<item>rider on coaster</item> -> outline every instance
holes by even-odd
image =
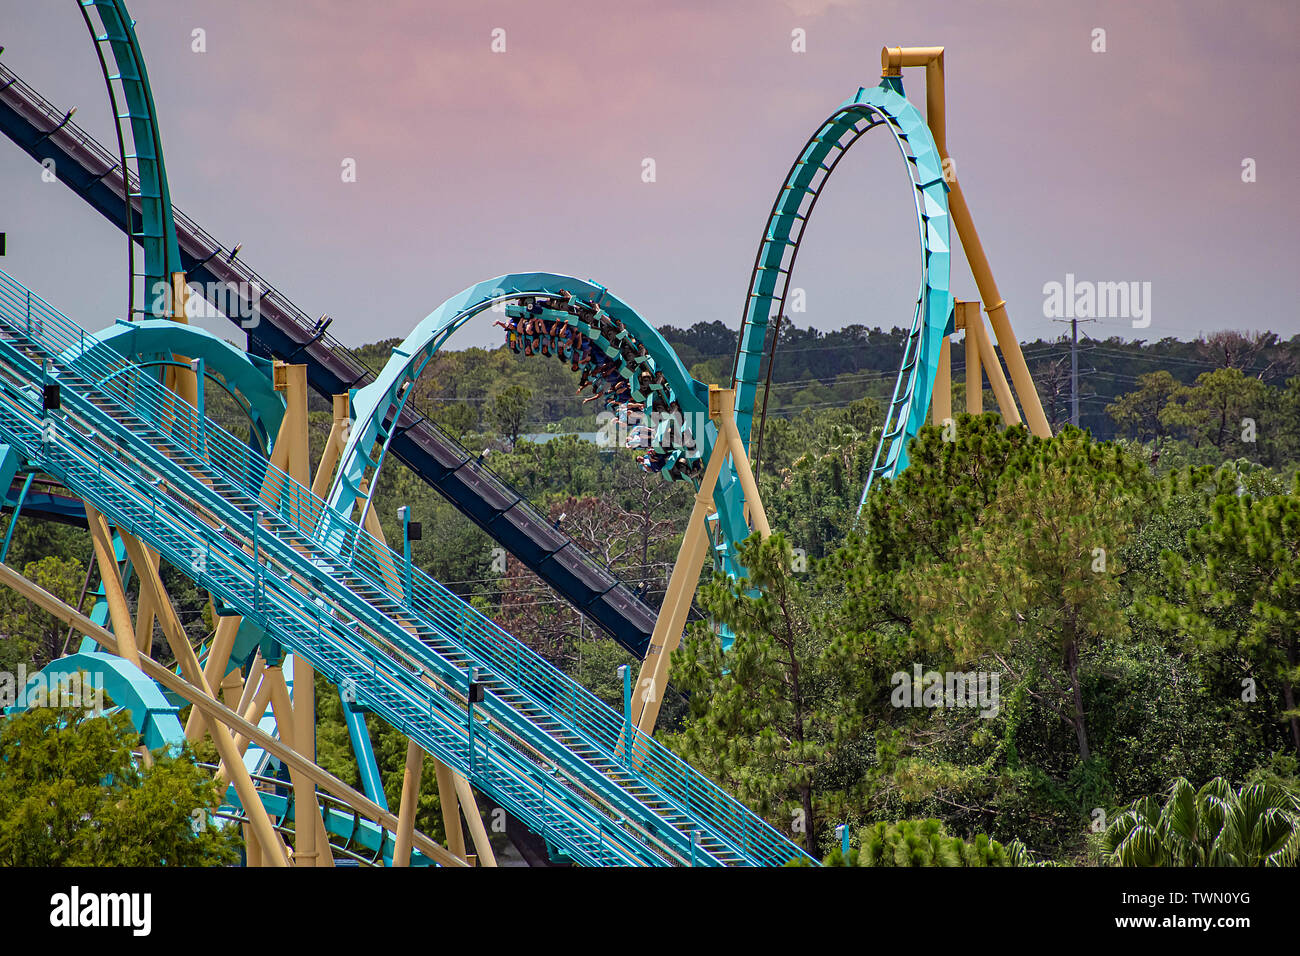
[[[499,320],[494,321],[494,325],[502,327],[506,332],[506,342],[511,351],[517,353],[519,352],[518,320],[512,317],[507,322],[503,322]]]

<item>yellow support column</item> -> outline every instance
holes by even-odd
[[[261,845],[249,824],[241,824],[245,843],[245,865],[250,868],[261,867],[263,863],[263,855],[261,849]]]
[[[945,421],[952,418],[951,385],[951,362],[949,337],[945,336],[941,339],[936,375],[931,404],[931,425],[942,426]]]
[[[455,789],[465,817],[475,848],[478,861],[483,867],[497,867],[497,862],[480,814],[477,809],[475,797],[467,779],[458,773],[453,772]]]
[[[204,665],[204,675],[208,685],[215,689],[226,685],[226,670],[242,618],[235,616],[218,618],[211,647]],[[192,709],[186,724],[185,731],[186,739],[192,741],[197,740],[201,734],[200,729],[203,725],[198,712]]]
[[[244,685],[242,673],[236,668],[225,675],[218,685],[211,685],[220,692],[220,699],[224,701],[228,707],[237,703],[241,697]]]
[[[714,387],[710,389],[710,412],[727,442],[725,451],[731,455],[744,496],[752,528],[765,538],[771,535],[769,522],[757,486],[755,478],[729,404],[721,405],[715,416],[713,396],[718,395],[721,401],[730,403],[735,392]]]
[[[307,366],[276,362],[273,368],[274,387],[285,394],[286,411],[273,447],[273,458],[283,462],[280,467],[290,479],[305,490],[311,482],[309,448]],[[315,669],[299,655],[293,655],[294,680],[292,716],[293,721],[292,736],[298,743],[296,749],[311,761],[315,762]],[[295,784],[294,800],[303,813],[320,816],[314,785],[305,777],[300,776]],[[300,829],[296,854],[301,858],[299,865],[315,866],[317,852],[316,827]],[[308,500],[297,496],[292,502],[298,527],[310,531],[313,520],[308,512]]]
[[[241,715],[248,712],[261,685],[261,677],[265,666],[265,662],[259,650],[254,652],[254,656],[250,666],[247,680],[243,682],[243,689],[234,710]]]
[[[317,497],[324,498],[341,454],[351,423],[348,394],[333,395],[333,421],[328,438],[312,482],[311,491]]]
[[[984,364],[992,388],[1005,424],[1016,425],[1022,421],[1000,362],[985,330],[982,318],[977,318],[973,326],[978,350],[986,360]],[[970,334],[971,326],[966,333]]]
[[[163,383],[192,407],[197,407],[197,377],[194,371],[188,368],[171,366],[167,368]],[[169,311],[172,318],[181,324],[188,324],[187,307],[189,292],[184,272],[176,272],[171,274]],[[188,361],[186,356],[172,355],[174,361],[184,363]]]
[[[152,652],[155,611],[150,600],[143,594],[139,597],[135,632],[137,649],[144,655],[151,656]],[[152,567],[156,571],[159,565],[160,557],[158,553],[151,548],[145,548],[146,555]]]
[[[289,766],[290,778],[295,794],[295,850],[293,858],[293,866],[304,867],[333,864],[318,805],[304,807],[296,803],[299,793],[310,793],[315,804],[315,785],[300,768]],[[297,722],[281,666],[268,666],[264,673],[264,679],[270,683],[272,705],[280,737],[284,744],[313,762],[315,758],[307,754],[297,736]]]
[[[965,340],[966,411],[970,414],[977,415],[983,414],[983,376],[978,334],[974,326],[982,321],[978,304],[956,301],[954,323],[956,328],[965,331]]]
[[[466,860],[466,847],[460,817],[460,807],[454,780],[454,772],[440,761],[435,761],[436,781],[447,840],[447,850],[462,860]]]
[[[423,765],[423,751],[414,740],[408,740],[408,744],[399,811],[399,826],[396,836],[392,866],[397,867],[409,867],[415,816],[417,808]]]
[[[106,521],[89,501],[85,501],[84,506],[94,552],[99,568],[109,609],[113,632],[118,638],[119,655],[135,666],[140,667],[140,657],[136,642],[135,631]]]
[[[633,696],[631,722],[642,734],[652,735],[668,679],[671,655],[679,645],[709,545],[706,521],[714,506],[712,496],[723,462],[731,456],[744,494],[752,527],[765,538],[771,534],[768,519],[733,416],[734,390],[710,386],[710,417],[718,424],[719,441],[713,450],[698,489],[681,548],[674,566]]]
[[[885,47],[882,51],[882,75],[899,76],[903,67],[924,66],[926,70],[927,120],[944,168],[944,175],[949,187],[949,210],[966,258],[1025,414],[1025,418],[1032,433],[1040,437],[1051,437],[1051,432],[1018,342],[1006,314],[1005,301],[1001,296],[951,161],[946,141],[944,47],[902,48]]]
[[[681,547],[670,577],[633,696],[632,724],[643,733],[652,735],[667,682],[670,655],[679,646],[686,619],[709,545],[704,521],[713,508],[712,494],[725,454],[723,449],[715,447],[698,490]]]
[[[245,720],[255,725],[259,723],[271,702],[271,696],[272,688],[270,683],[263,678],[257,682],[249,681],[246,689],[255,688],[255,692],[240,715]],[[237,752],[242,759],[251,742],[251,738],[242,734],[236,734],[234,741]],[[226,786],[230,781],[229,775],[223,770],[218,775],[218,782]]]

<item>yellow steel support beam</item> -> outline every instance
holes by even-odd
[[[248,678],[244,683],[242,692],[234,709],[237,713],[244,714],[250,713],[254,698],[261,685],[261,679],[265,666],[265,662],[260,653],[260,649],[254,652],[254,656],[250,666]]]
[[[359,813],[394,832],[398,829],[398,818],[343,782],[211,697],[205,690],[150,659],[144,657],[141,668],[149,678],[194,704],[207,718],[242,734],[292,768],[296,767],[309,775],[322,788]],[[96,624],[83,614],[4,564],[0,564],[0,583],[9,587],[56,618],[88,635],[111,653],[118,653],[118,641],[112,633]],[[442,866],[465,866],[464,861],[453,856],[429,837],[417,831],[413,836],[413,845]]]
[[[136,645],[142,654],[152,656],[154,622],[156,613],[151,600],[142,592],[138,601],[135,633],[136,637]],[[150,564],[154,571],[158,570],[160,558],[159,554],[151,548],[146,547],[145,551]]]
[[[290,767],[290,777],[295,793],[295,848],[293,856],[293,866],[308,867],[322,865],[333,866],[333,859],[318,807],[305,808],[296,803],[298,794],[305,791],[314,794],[314,785],[301,770]],[[296,734],[295,714],[281,666],[268,666],[264,672],[264,679],[270,683],[272,705],[280,737],[283,743],[314,762],[314,758],[306,752]],[[305,840],[308,830],[312,835],[312,841]]]
[[[718,425],[719,439],[713,450],[696,494],[681,548],[674,565],[632,700],[632,725],[643,734],[652,735],[667,684],[671,655],[678,647],[708,549],[707,517],[714,507],[712,496],[724,460],[731,456],[744,493],[752,526],[764,537],[770,536],[770,527],[752,471],[731,410],[734,406],[734,390],[709,386],[710,416]]]
[[[894,48],[884,47],[882,51],[882,75],[899,76],[903,67],[924,66],[926,71],[927,120],[944,167],[945,178],[949,187],[949,211],[961,242],[962,248],[1024,411],[1025,419],[1032,433],[1040,437],[1051,437],[1051,432],[1018,341],[1006,314],[1005,301],[1001,296],[950,158],[946,140],[945,76],[943,47]],[[1004,409],[1004,418],[1010,417]]]
[[[312,495],[323,499],[328,490],[335,469],[342,452],[351,423],[348,394],[333,395],[333,420],[330,432],[311,486]]]
[[[140,657],[136,643],[135,632],[119,569],[112,545],[108,525],[103,517],[88,500],[84,505],[94,553],[100,572],[114,633],[119,637],[120,656],[135,666],[140,667]]]
[[[247,721],[255,725],[259,724],[271,702],[272,684],[265,679],[265,667],[259,670],[256,682],[251,679],[246,683],[245,691],[249,698],[242,711],[236,711]],[[237,733],[234,738],[236,750],[242,759],[252,741],[250,737]],[[217,778],[222,785],[229,785],[229,776],[225,768],[220,768]]]
[[[244,685],[243,676],[240,670],[236,668],[227,673],[220,683],[219,689],[221,698],[228,706],[239,701]]]
[[[396,836],[392,863],[394,867],[409,867],[410,863],[412,837],[422,775],[424,752],[414,740],[408,739],[408,744],[399,809],[399,826]]]
[[[213,639],[204,666],[204,677],[209,687],[217,688],[225,685],[226,670],[242,618],[235,616],[218,618]],[[203,724],[197,711],[192,709],[186,723],[185,730],[186,740],[196,741],[201,735]]]
[[[194,371],[188,368],[171,366],[167,368],[164,378],[164,384],[173,391],[185,402],[197,408],[197,377]],[[187,307],[189,292],[184,272],[175,272],[170,275],[170,299],[168,306],[170,317],[181,324],[188,324]],[[172,360],[183,363],[188,361],[187,356],[173,355]]]
[[[726,453],[730,454],[742,488],[750,519],[751,527],[764,538],[771,536],[770,525],[759,493],[754,475],[729,404],[720,403],[733,401],[733,391],[710,387],[710,415],[717,424],[720,432],[726,439]]]
[[[712,494],[725,453],[716,445],[698,490],[679,553],[674,565],[632,698],[632,724],[643,733],[651,735],[656,722],[668,676],[671,653],[679,646],[686,619],[707,551],[708,543],[705,520],[713,507]]]
[[[260,867],[263,865],[261,847],[250,825],[244,822],[241,827],[245,843],[245,865],[250,868]]]
[[[286,402],[286,411],[274,447],[277,452],[283,446],[287,449],[285,471],[289,478],[305,489],[310,483],[307,374],[306,366],[277,363],[274,368],[275,387],[279,390],[282,381]],[[301,656],[295,656],[293,663],[294,684],[293,693],[293,737],[297,742],[296,749],[310,760],[315,761],[315,671]],[[300,774],[294,784],[295,802],[300,813],[309,813],[313,819],[320,815],[314,784]],[[315,865],[317,854],[315,827],[303,827],[298,834],[298,855],[309,865]]]
[[[931,425],[940,426],[952,417],[951,384],[951,353],[949,337],[945,335],[941,340],[938,358],[938,363],[931,404]]]
[[[978,350],[985,360],[984,365],[1004,422],[1008,426],[1021,424],[1021,418],[997,355],[988,337],[982,318],[976,313],[975,321],[967,327],[967,336],[974,332]]]
[[[966,410],[969,414],[978,415],[983,414],[983,378],[981,354],[978,335],[974,325],[983,321],[979,311],[978,303],[954,302],[954,322],[956,330],[964,330],[966,391]]]
[[[442,815],[446,834],[448,851],[463,861],[466,861],[466,848],[460,814],[460,807],[454,780],[454,771],[439,761],[435,761],[436,778]]]
[[[467,779],[460,774],[453,771],[455,790],[464,814],[476,852],[478,862],[485,867],[494,867],[498,865],[480,814],[478,810],[472,789]]]

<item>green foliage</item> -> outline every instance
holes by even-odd
[[[1111,866],[1251,866],[1300,866],[1300,800],[1294,792],[1270,784],[1252,784],[1235,789],[1221,777],[1214,778],[1198,790],[1182,777],[1174,780],[1163,803],[1151,796],[1140,798],[1113,819],[1101,839],[1102,861]]]
[[[1258,420],[1264,412],[1267,388],[1259,379],[1248,377],[1238,368],[1221,368],[1198,376],[1195,385],[1177,389],[1157,414],[1161,426],[1183,429],[1197,447],[1210,443],[1222,454],[1229,454],[1231,448],[1242,449],[1243,418]]]
[[[1223,488],[1223,478],[1237,478],[1237,472],[1224,470],[1217,476],[1220,493],[1214,498],[1210,521],[1188,533],[1186,553],[1165,552],[1166,576],[1171,582],[1182,582],[1181,595],[1175,591],[1171,600],[1155,596],[1149,604],[1153,618],[1181,636],[1194,649],[1223,657],[1244,681],[1262,683],[1273,696],[1278,716],[1289,724],[1293,748],[1300,755],[1300,714],[1295,691],[1300,679],[1300,477],[1290,493],[1255,498],[1240,484],[1231,492]]]
[[[214,782],[186,753],[175,757],[161,750],[152,754],[152,766],[141,768],[133,751],[139,740],[125,712],[91,718],[84,710],[36,708],[0,722],[0,866],[199,866],[231,864],[237,860],[238,832],[234,827],[219,828],[205,816],[221,803]]]
[[[1170,432],[1166,421],[1162,419],[1162,413],[1179,392],[1181,386],[1169,371],[1161,370],[1139,376],[1137,390],[1119,397],[1116,401],[1106,407],[1106,412],[1114,420],[1118,434],[1134,437],[1140,440],[1160,440]]]
[[[850,543],[849,553],[855,562],[861,559],[880,571],[893,571],[924,561],[947,559],[958,532],[971,525],[994,499],[999,481],[1010,463],[1031,440],[1028,430],[1021,426],[1003,429],[997,415],[987,413],[981,416],[957,415],[954,440],[945,440],[942,429],[924,427],[909,447],[910,467],[892,481],[879,483],[877,492],[868,499],[863,522],[870,531],[861,541]]]
[[[1030,440],[1008,464],[978,520],[959,531],[946,559],[916,570],[904,588],[914,610],[915,635],[925,650],[943,649],[959,664],[983,658],[1006,668],[1005,652],[1017,649],[1029,670],[1011,676],[1037,684],[1036,697],[1060,716],[1075,732],[1080,759],[1086,762],[1091,754],[1082,688],[1086,649],[1103,636],[1120,636],[1127,630],[1119,598],[1122,586],[1117,552],[1127,536],[1133,515],[1152,496],[1152,483],[1144,467],[1124,455],[1118,448],[1091,442],[1083,433],[1068,427],[1050,440]]]
[[[818,412],[806,410],[794,419],[772,419],[764,433],[760,473],[760,490],[774,530],[784,531],[791,544],[799,548],[808,559],[819,559],[839,547],[856,523],[858,504],[875,448],[870,441],[873,429],[879,428],[880,406],[873,399],[862,399],[843,409]]]
[[[531,395],[529,390],[519,385],[510,385],[503,389],[494,397],[491,407],[491,419],[498,432],[508,439],[512,447],[516,444],[524,425]]]
[[[22,662],[31,670],[39,669],[63,654],[68,628],[52,615],[40,609],[15,592],[8,589],[0,589],[0,670],[12,671]],[[76,603],[86,570],[78,561],[53,554],[23,564],[22,572],[25,577],[65,602]]]
[[[919,820],[905,820],[888,823],[882,821],[859,831],[858,839],[861,849],[850,853],[857,865],[869,867],[1005,867],[1018,865],[1016,856],[1001,844],[980,833],[970,842],[949,834],[940,820],[931,818]]]

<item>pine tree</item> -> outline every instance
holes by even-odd
[[[918,569],[905,585],[915,611],[915,634],[923,646],[945,651],[959,664],[989,656],[1041,705],[1058,715],[1075,733],[1079,758],[1086,763],[1091,755],[1083,687],[1084,654],[1098,639],[1125,635],[1128,629],[1118,599],[1121,587],[1118,551],[1130,532],[1132,518],[1154,489],[1145,467],[1114,446],[1094,443],[1081,431],[1069,427],[1050,440],[1031,440],[1008,464],[979,520],[961,531],[947,559]],[[1018,674],[1011,668],[1008,652],[1014,650],[1032,671]]]
[[[187,755],[155,751],[151,765],[143,768],[133,750],[140,741],[125,711],[97,717],[75,708],[36,708],[0,721],[0,866],[198,866],[235,863],[239,838],[237,827],[219,827],[208,815],[221,801],[212,778]]]
[[[1288,722],[1294,749],[1300,754],[1300,714],[1296,689],[1300,682],[1300,479],[1299,475],[1290,494],[1254,498],[1242,485],[1230,491],[1222,489],[1215,499],[1211,521],[1188,535],[1188,553],[1198,557],[1187,558],[1170,551],[1164,555],[1168,580],[1184,582],[1181,603],[1155,600],[1156,616],[1201,649],[1227,653],[1236,659],[1246,680],[1257,679],[1276,689],[1281,719]]]

